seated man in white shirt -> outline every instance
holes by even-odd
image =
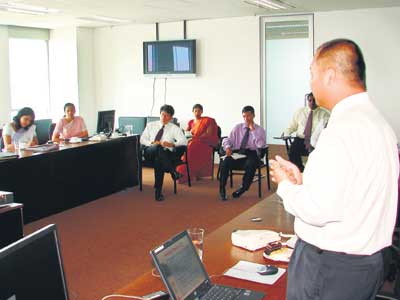
[[[164,172],[169,172],[174,179],[179,179],[182,175],[174,170],[173,161],[180,159],[180,154],[175,151],[175,147],[187,145],[187,141],[182,130],[176,125],[170,122],[172,120],[174,113],[174,108],[169,105],[163,105],[160,109],[160,121],[151,122],[147,124],[145,129],[141,135],[140,142],[144,147],[144,153],[145,159],[154,163],[155,187],[155,201],[163,201],[162,188],[164,176]]]
[[[329,118],[329,112],[324,109],[317,106],[315,99],[312,93],[310,93],[305,95],[307,102],[307,106],[303,107],[296,111],[289,126],[282,134],[282,136],[289,136],[295,132],[296,136],[290,147],[289,154],[289,160],[295,164],[300,169],[301,173],[304,169],[301,156],[307,156],[312,151],[321,130],[321,125],[322,123],[322,128],[326,126]],[[316,134],[316,129],[320,127],[318,134]]]

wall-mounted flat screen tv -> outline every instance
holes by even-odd
[[[143,60],[144,74],[155,74],[153,75],[162,74],[196,74],[196,40],[176,40],[172,41],[161,41],[143,42]]]

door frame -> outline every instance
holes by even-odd
[[[300,14],[296,14],[265,16],[260,16],[259,22],[260,42],[260,102],[260,122],[262,127],[266,130],[267,123],[266,100],[266,70],[267,66],[266,65],[265,32],[265,24],[269,22],[289,21],[304,20],[309,20],[309,30],[310,46],[312,50],[312,54],[313,56],[315,51],[314,26],[314,13],[302,13]],[[281,144],[278,140],[276,144]]]

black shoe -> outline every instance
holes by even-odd
[[[183,178],[183,174],[180,173],[176,171],[172,171],[174,172],[171,172],[171,177],[175,180],[177,180],[181,178],[182,176]]]
[[[155,194],[155,200],[158,201],[162,201],[164,200],[164,196],[162,195],[161,191],[156,191]]]
[[[228,200],[226,194],[226,190],[224,186],[223,188],[220,188],[219,192],[221,202],[222,201],[226,201]]]
[[[234,198],[238,198],[246,191],[242,186],[234,192],[232,193],[232,197]]]

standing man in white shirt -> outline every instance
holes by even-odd
[[[164,172],[169,172],[174,179],[179,179],[182,175],[175,170],[173,166],[173,161],[180,159],[181,153],[176,151],[176,147],[187,145],[187,140],[182,130],[176,125],[171,122],[174,112],[174,108],[170,105],[163,105],[160,109],[160,121],[151,122],[147,125],[140,138],[140,142],[144,147],[144,153],[145,159],[154,163],[155,187],[155,201],[163,201],[162,188],[164,176]]]
[[[288,272],[287,300],[310,300],[314,299],[333,300],[341,299],[362,300],[374,300],[376,294],[383,282],[383,266],[382,249],[391,245],[397,210],[397,181],[399,173],[399,165],[395,134],[371,101],[366,91],[365,74],[365,63],[360,49],[353,41],[342,39],[327,42],[318,48],[311,66],[311,88],[316,98],[317,104],[331,111],[329,123],[320,136],[317,147],[310,155],[303,175],[294,164],[279,157],[271,161],[271,174],[278,187],[277,194],[282,198],[286,211],[295,216],[295,231],[299,238],[290,261]]]

